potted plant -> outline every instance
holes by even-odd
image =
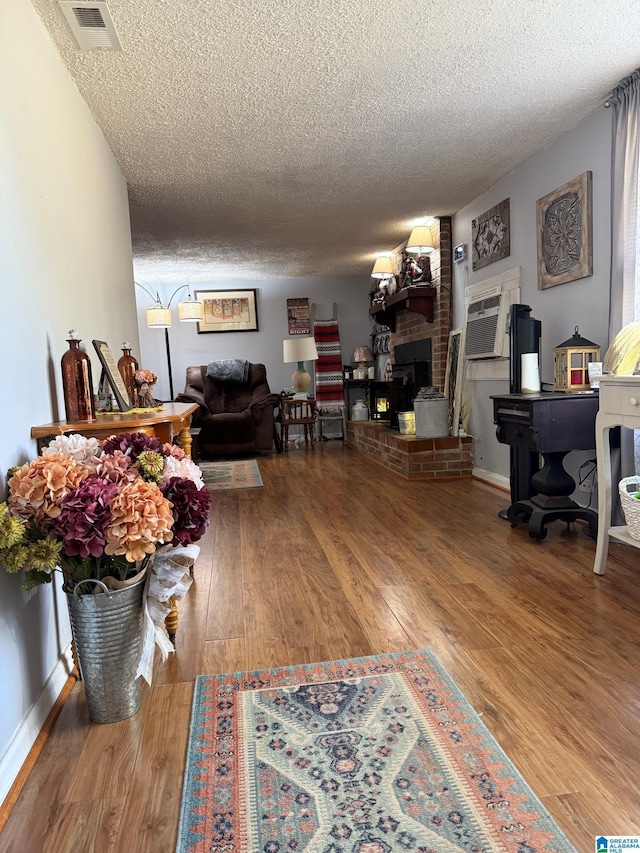
[[[9,471],[7,502],[0,504],[0,562],[9,573],[24,572],[23,589],[51,582],[55,571],[61,571],[80,670],[85,686],[91,718],[98,722],[111,722],[134,714],[139,706],[140,682],[133,670],[141,655],[145,589],[149,596],[153,578],[164,560],[180,567],[177,573],[162,571],[160,599],[166,603],[173,587],[189,588],[181,580],[189,561],[175,559],[177,552],[187,551],[192,563],[196,552],[188,547],[201,538],[209,521],[210,497],[197,466],[179,448],[142,433],[124,433],[102,441],[77,435],[57,437],[33,460]]]

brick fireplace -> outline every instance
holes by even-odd
[[[379,422],[371,421],[349,421],[347,427],[346,444],[409,479],[422,479],[472,476],[472,438],[448,437],[425,439],[402,435]],[[453,297],[451,217],[441,217],[431,227],[438,248],[430,255],[433,287],[420,291],[433,297],[433,317],[430,323],[430,310],[410,310],[402,308],[393,314],[394,325],[391,329],[390,348],[392,364],[396,362],[396,346],[427,340],[431,340],[431,366],[432,384],[444,391],[448,338],[451,327]]]
[[[442,391],[444,390],[448,337],[450,331],[453,300],[452,291],[453,282],[452,269],[452,238],[450,217],[440,217],[431,229],[436,239],[437,248],[430,256],[433,281],[433,291],[435,295],[433,318],[433,322],[429,324],[422,314],[412,311],[399,311],[396,317],[396,326],[391,335],[391,356],[394,361],[395,345],[408,343],[428,338],[432,343],[432,383]]]
[[[473,445],[471,437],[445,437],[429,439],[405,435],[389,428],[376,421],[348,421],[346,444],[408,480],[421,480],[471,477],[473,465],[472,454]]]

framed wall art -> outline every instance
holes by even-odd
[[[259,331],[258,322],[256,289],[242,289],[244,290],[194,291],[194,298],[203,304],[204,316],[203,320],[198,322],[198,333]]]
[[[465,328],[451,330],[449,335],[445,376],[445,384],[444,393],[448,403],[448,415],[449,435],[458,436],[461,406],[464,352]]]
[[[472,221],[472,266],[474,271],[510,255],[510,199],[505,199]]]
[[[593,270],[592,251],[592,208],[591,195],[592,173],[588,171],[537,200],[537,233],[538,289],[545,289],[592,275]]]
[[[103,374],[110,386],[119,409],[122,412],[128,411],[131,407],[129,401],[128,392],[118,368],[113,355],[107,343],[103,341],[93,340],[92,342],[101,364]]]
[[[311,330],[309,304],[308,298],[289,298],[287,302],[288,332],[290,336],[294,336],[298,335],[307,336],[311,334]]]

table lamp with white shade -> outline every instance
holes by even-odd
[[[304,362],[318,359],[318,353],[314,337],[298,337],[283,340],[283,359],[285,363],[297,362],[297,368],[292,375],[292,385],[295,392],[294,399],[308,399],[308,392],[311,382],[311,377],[304,367]]]
[[[367,362],[374,362],[374,357],[369,346],[365,345],[360,345],[355,347],[351,361],[358,362],[358,367],[354,372],[354,379],[366,379],[368,376],[368,371],[366,365]]]

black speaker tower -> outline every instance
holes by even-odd
[[[510,383],[509,394],[521,393],[521,354],[534,352],[538,353],[538,363],[541,364],[541,322],[531,317],[531,306],[513,303],[510,308]],[[533,476],[539,469],[539,455],[535,452],[523,448],[510,446],[510,480],[511,504],[530,498],[536,493],[530,482]],[[501,510],[499,516],[506,519],[506,510]]]

